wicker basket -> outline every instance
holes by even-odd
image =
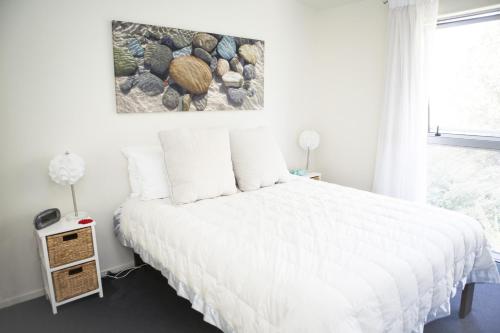
[[[91,261],[80,265],[73,266],[69,268],[53,272],[52,274],[55,296],[57,302],[59,302],[85,293],[94,290],[98,289],[98,280],[95,261]]]
[[[47,247],[50,265],[51,268],[56,267],[76,261],[92,257],[94,253],[91,227],[84,228],[68,232],[53,235],[47,237]]]

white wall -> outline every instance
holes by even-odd
[[[386,38],[386,26],[387,6],[380,1],[367,0],[327,10],[319,11],[315,20],[317,61],[318,66],[315,84],[317,88],[315,110],[316,128],[321,134],[321,145],[314,153],[317,168],[322,171],[324,180],[364,189],[371,189],[380,110],[382,106],[382,98],[384,81]]]
[[[155,143],[158,130],[175,127],[226,126],[233,128],[268,124],[273,128],[291,168],[303,162],[303,152],[297,147],[296,138],[301,130],[309,126],[308,101],[309,82],[304,78],[309,66],[310,46],[308,9],[293,1],[283,0],[234,1],[174,0],[109,1],[97,0],[73,1],[64,0],[28,1],[13,0],[0,3],[0,39],[1,43],[0,82],[0,130],[1,136],[0,193],[0,306],[41,294],[41,276],[32,233],[32,219],[37,212],[50,207],[59,207],[63,213],[72,209],[70,190],[52,183],[47,175],[47,166],[52,156],[69,149],[81,155],[87,163],[87,175],[76,185],[79,207],[92,213],[97,221],[98,243],[102,269],[106,269],[130,263],[132,254],[119,245],[112,234],[112,213],[126,197],[128,190],[126,165],[119,148],[130,144]],[[135,114],[116,114],[115,109],[111,33],[112,19],[124,20],[264,39],[266,43],[265,66],[265,110],[242,112]]]

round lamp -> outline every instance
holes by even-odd
[[[309,168],[310,160],[310,151],[314,150],[318,147],[320,142],[320,138],[319,134],[315,131],[311,130],[305,130],[300,134],[299,139],[299,144],[301,148],[307,151],[306,162],[306,170],[310,169]]]
[[[49,162],[49,176],[57,184],[65,186],[70,185],[72,194],[74,209],[74,213],[66,214],[66,218],[70,220],[83,218],[87,216],[87,214],[83,212],[78,212],[76,201],[76,197],[74,188],[74,184],[84,175],[85,169],[85,164],[82,158],[76,154],[67,152],[56,156]]]

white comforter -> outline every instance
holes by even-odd
[[[122,206],[120,236],[125,244],[134,248],[144,260],[162,272],[180,295],[189,299],[195,309],[203,313],[205,320],[228,332],[422,332],[425,322],[450,314],[450,298],[464,282],[499,282],[499,277],[481,226],[474,220],[463,215],[424,205],[419,205],[323,182],[298,180],[250,192],[237,194],[175,207],[162,200],[143,202],[131,199]]]

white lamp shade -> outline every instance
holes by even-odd
[[[49,167],[49,175],[54,182],[61,185],[72,185],[76,183],[84,174],[85,170],[85,164],[83,159],[79,156],[73,153],[66,153],[55,156],[50,162]]]
[[[299,144],[302,149],[307,150],[307,149],[312,150],[316,149],[319,145],[320,141],[320,137],[318,133],[316,131],[310,130],[305,130],[300,134],[299,139]]]

